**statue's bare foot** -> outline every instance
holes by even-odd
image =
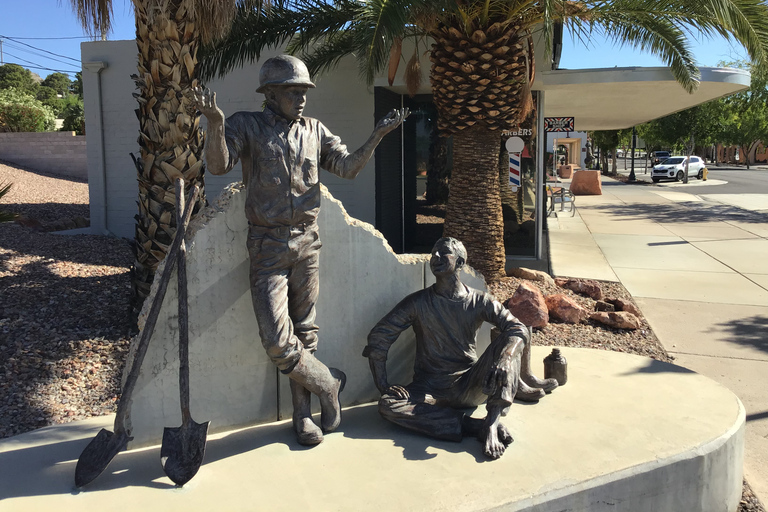
[[[499,437],[498,424],[493,424],[487,427],[484,427],[484,431],[481,435],[484,445],[483,451],[486,456],[492,459],[497,459],[502,456],[507,446]]]
[[[335,430],[339,425],[341,421],[341,408],[339,398],[340,393],[343,391],[346,381],[346,375],[342,371],[335,368],[329,368],[330,372],[335,382],[333,389],[319,396],[321,405],[321,419],[322,431],[327,433]]]

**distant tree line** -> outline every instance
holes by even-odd
[[[715,159],[716,155],[708,154],[708,149],[718,144],[738,147],[744,163],[750,166],[750,156],[759,144],[768,145],[768,74],[765,69],[754,68],[745,61],[718,63],[718,67],[731,67],[748,70],[751,74],[750,89],[699,105],[638,126],[637,135],[645,141],[647,151],[666,149],[678,154],[694,154]],[[601,169],[608,173],[607,153],[614,153],[618,147],[630,144],[632,129],[625,130],[597,131],[590,134],[594,144],[601,149]],[[612,173],[616,173],[616,159],[613,159]]]
[[[71,80],[66,74],[55,72],[42,79],[31,71],[17,64],[5,64],[0,67],[0,132],[54,131],[57,119],[63,119],[62,130],[84,134],[84,113],[82,93],[82,74],[77,72],[75,80]]]

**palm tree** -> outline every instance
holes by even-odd
[[[386,70],[391,84],[401,59],[408,59],[403,78],[413,93],[419,87],[421,51],[430,47],[432,98],[438,110],[440,135],[454,137],[454,160],[444,233],[462,239],[468,248],[470,263],[491,280],[504,274],[503,235],[498,173],[499,131],[519,125],[531,111],[530,86],[533,80],[533,34],[540,30],[549,49],[555,24],[561,23],[586,44],[594,32],[601,32],[616,43],[656,54],[669,65],[674,76],[689,93],[697,88],[699,74],[687,42],[691,36],[721,34],[742,44],[756,63],[768,63],[768,7],[760,0],[478,0],[291,0],[266,12],[240,8],[228,37],[205,51],[200,74],[205,78],[220,75],[259,58],[262,49],[286,44],[288,53],[301,54],[313,74],[333,67],[346,55],[356,55],[362,75],[370,85],[378,74]],[[416,49],[410,57],[401,55],[404,39],[414,39]]]
[[[199,116],[191,101],[191,89],[197,85],[198,49],[201,43],[210,42],[225,35],[233,19],[238,2],[234,0],[133,0],[136,23],[136,39],[138,50],[138,73],[132,77],[139,92],[133,94],[138,103],[139,139],[140,156],[134,160],[138,174],[139,193],[135,235],[135,260],[133,269],[134,309],[137,313],[150,290],[158,264],[164,257],[176,231],[174,180],[183,176],[188,191],[197,184],[204,191],[203,135],[199,129]],[[112,0],[70,0],[85,30],[92,35],[103,36],[111,30]],[[205,195],[201,191],[195,210],[205,205]]]

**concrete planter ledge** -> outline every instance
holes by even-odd
[[[626,511],[630,512],[736,511],[741,491],[745,412],[738,398],[720,384],[680,367],[642,357],[597,350],[566,348],[562,351],[569,361],[569,382],[537,404],[514,404],[504,421],[516,440],[499,461],[486,462],[476,439],[453,443],[431,440],[410,433],[380,419],[375,403],[345,409],[341,430],[329,435],[320,446],[308,450],[298,446],[287,422],[272,423],[209,436],[206,460],[197,476],[182,489],[175,489],[160,467],[159,446],[119,454],[107,471],[82,492],[73,492],[74,465],[82,449],[101,427],[112,428],[112,416],[46,428],[0,441],[0,468],[4,468],[0,491],[4,512],[38,510],[76,511],[143,510],[183,511],[206,510],[461,511],[488,510],[531,511]],[[534,359],[538,372],[549,347],[534,347]]]

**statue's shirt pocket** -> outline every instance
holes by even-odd
[[[270,145],[266,147],[264,151],[262,151],[257,160],[257,169],[259,184],[265,187],[275,187],[281,185],[284,174],[284,163],[282,153],[279,149]]]

